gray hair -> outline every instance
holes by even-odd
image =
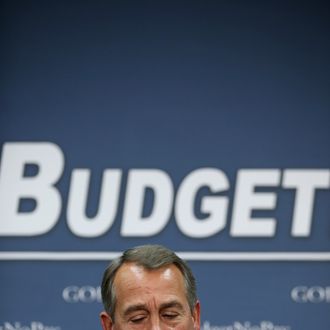
[[[101,287],[102,299],[105,310],[110,316],[114,322],[115,309],[116,305],[116,297],[114,283],[116,273],[123,264],[129,262],[133,262],[149,270],[158,269],[173,264],[180,270],[183,276],[186,292],[186,296],[191,312],[193,312],[197,300],[196,289],[196,282],[192,272],[188,265],[172,251],[160,245],[144,245],[126,250],[121,256],[113,260],[111,264],[107,268],[104,273]]]

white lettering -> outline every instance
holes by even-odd
[[[275,219],[271,218],[252,218],[252,212],[254,209],[263,210],[270,210],[275,208],[277,196],[273,193],[267,192],[255,192],[255,187],[269,187],[278,186],[280,182],[280,170],[276,169],[272,169],[268,170],[264,169],[258,170],[246,169],[244,170],[239,170],[237,177],[237,182],[234,201],[232,220],[230,232],[232,236],[249,237],[249,236],[262,237],[274,236],[276,227]]]
[[[61,330],[61,327],[57,326],[53,326],[45,325],[42,323],[37,321],[33,321],[28,325],[24,325],[19,322],[12,322],[14,323],[8,322],[4,322],[4,326],[0,326],[0,330]]]
[[[63,289],[62,296],[64,300],[65,301],[69,303],[76,303],[81,302],[85,303],[100,302],[102,301],[101,292],[101,288],[99,287],[95,287],[87,285],[82,287],[74,286],[69,286]]]
[[[99,207],[97,215],[93,218],[88,218],[85,213],[87,202],[88,189],[90,178],[90,170],[84,169],[75,169],[72,174],[71,180],[67,214],[68,224],[69,227],[74,234],[81,237],[97,237],[103,234],[109,230],[116,216],[119,197],[121,177],[121,171],[116,169],[110,170],[105,170],[103,174],[102,187],[99,200]]]
[[[45,142],[40,142],[36,143],[6,143],[3,147],[0,171],[0,235],[5,236],[13,235],[18,236],[31,236],[44,234],[51,230],[57,222],[61,209],[61,197],[54,185],[59,179],[63,171],[64,163],[64,157],[60,148],[56,144]],[[35,201],[36,206],[33,211],[25,212],[19,212],[19,202],[23,199],[31,199]],[[25,177],[24,172],[26,165],[35,165],[39,168],[37,175]]]
[[[154,235],[160,232],[165,226],[170,218],[173,200],[173,184],[168,174],[163,171],[155,169],[135,169],[129,171],[128,178],[126,196],[121,231],[122,236],[143,236],[145,237]],[[150,215],[146,217],[143,217],[143,209],[146,191],[147,187],[153,191],[154,195],[153,207]]]
[[[179,229],[186,235],[191,237],[200,238],[208,237],[215,234],[224,228],[226,224],[226,220],[228,204],[228,197],[212,196],[203,197],[201,204],[201,211],[210,215],[205,219],[197,219],[194,212],[195,201],[198,190],[204,187],[210,188],[213,193],[216,193],[228,190],[229,184],[227,177],[223,172],[217,169],[207,168],[203,168],[191,172],[182,182],[178,190],[176,200],[175,215]]]
[[[174,210],[173,220],[177,222],[178,229],[186,236],[194,238],[206,238],[223,231],[228,221],[229,199],[228,193],[230,183],[225,173],[218,168],[200,168],[189,173],[178,186],[174,204],[174,185],[170,176],[160,169],[133,169],[128,171],[126,190],[121,194],[123,171],[119,169],[104,169],[97,207],[88,201],[94,201],[93,195],[89,200],[91,169],[72,169],[66,213],[69,230],[79,237],[93,238],[101,236],[111,229],[119,210],[123,210],[120,234],[124,237],[149,237],[160,233],[168,223]],[[3,145],[2,156],[0,164],[0,236],[33,236],[47,233],[56,225],[62,210],[61,196],[56,186],[64,170],[64,156],[62,151],[57,145],[47,142],[10,142]],[[277,202],[277,193],[280,189],[281,173],[280,169],[243,169],[238,171],[233,201],[230,235],[234,237],[272,237],[276,234],[277,218],[263,214],[275,210]],[[284,169],[281,189],[295,189],[295,194],[291,230],[292,237],[306,237],[311,235],[313,220],[313,212],[318,190],[330,188],[330,169]],[[89,215],[87,204],[96,209],[94,216]]]
[[[323,302],[330,303],[330,287],[313,286],[313,287],[302,286],[298,286],[294,288],[293,288],[291,292],[291,296],[292,300],[298,303],[319,303]]]
[[[325,189],[330,188],[330,170],[285,170],[283,176],[283,188],[296,189],[296,194],[292,224],[292,230],[291,232],[293,236],[302,237],[310,236],[311,230],[313,209],[316,189]]]

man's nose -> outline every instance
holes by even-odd
[[[160,316],[154,316],[156,317],[152,317],[151,320],[150,329],[148,330],[165,330],[165,328],[166,327],[162,326],[161,321],[159,317]]]

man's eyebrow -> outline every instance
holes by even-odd
[[[136,304],[129,306],[124,310],[123,315],[126,316],[132,313],[132,312],[144,310],[145,311],[147,311],[147,306],[144,304]]]
[[[129,306],[124,310],[123,315],[126,316],[127,316],[132,313],[138,311],[148,311],[148,309],[146,305],[144,304],[136,304]],[[177,308],[180,310],[184,310],[184,308],[182,304],[178,301],[176,300],[174,300],[160,304],[160,310],[163,310],[169,308]]]
[[[171,300],[173,301],[166,302],[160,305],[160,310],[166,309],[169,308],[177,308],[181,310],[184,310],[184,308],[182,304],[181,302],[180,304],[180,302],[176,300]]]

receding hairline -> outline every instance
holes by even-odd
[[[173,262],[168,263],[161,266],[155,267],[151,267],[145,266],[145,265],[135,261],[124,261],[118,268],[114,274],[113,283],[115,287],[117,281],[118,275],[119,273],[123,273],[123,268],[128,267],[128,268],[135,267],[136,267],[142,270],[147,273],[151,273],[162,272],[166,270],[167,269],[172,269],[170,268],[177,270],[183,285],[183,286],[185,290],[185,280],[183,271],[180,266],[177,263]]]

